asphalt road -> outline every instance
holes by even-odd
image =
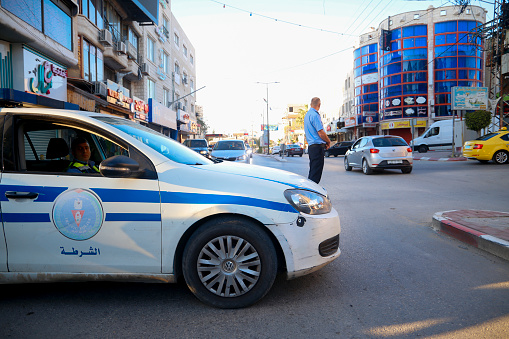
[[[322,184],[328,191],[334,206],[340,214],[342,226],[341,243],[342,254],[336,261],[314,274],[290,281],[278,278],[273,288],[265,298],[250,308],[237,310],[220,310],[208,307],[196,300],[183,284],[171,285],[126,283],[50,284],[0,286],[0,337],[26,338],[97,337],[212,338],[372,338],[433,337],[462,338],[475,337],[508,338],[509,331],[509,262],[503,260],[433,231],[430,227],[433,214],[439,211],[469,208],[507,211],[508,191],[507,175],[509,166],[483,165],[473,162],[416,162],[412,174],[391,171],[367,176],[358,171],[345,172],[342,158],[327,158]],[[292,157],[283,162],[260,156],[254,156],[254,164],[269,166],[307,175],[308,158]]]

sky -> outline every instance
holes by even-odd
[[[208,133],[221,133],[258,132],[267,118],[267,87],[269,107],[269,124],[277,124],[285,114],[288,104],[309,104],[312,97],[320,96],[322,104],[320,112],[324,116],[338,118],[343,96],[342,89],[346,75],[353,66],[353,49],[358,46],[359,35],[378,27],[388,16],[410,11],[427,9],[431,5],[436,7],[453,5],[453,1],[441,0],[429,1],[383,0],[171,0],[171,9],[195,50],[196,88],[206,87],[196,92],[196,104],[203,106],[204,118],[209,128]],[[488,20],[492,19],[493,5],[472,0],[471,4],[489,9]]]

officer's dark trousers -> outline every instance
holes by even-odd
[[[316,183],[319,183],[321,178],[324,165],[324,153],[325,149],[323,144],[313,144],[308,147],[308,154],[310,162],[309,165],[309,173],[308,178]]]

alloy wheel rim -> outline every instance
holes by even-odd
[[[261,271],[261,260],[259,255],[255,248],[248,242],[241,238],[233,236],[221,236],[212,240],[205,245],[200,252],[198,257],[197,266],[198,275],[201,282],[208,290],[216,295],[223,297],[236,297],[244,294],[251,290],[259,280]]]
[[[499,152],[496,156],[496,158],[497,162],[501,163],[505,163],[507,161],[508,157],[508,155],[507,154],[503,152]]]

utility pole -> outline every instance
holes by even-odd
[[[266,86],[266,92],[267,98],[266,96],[267,115],[267,153],[269,156],[270,140],[270,135],[269,116],[269,96],[268,85],[271,84],[275,84],[280,82],[267,82],[269,83],[263,82],[256,82],[259,84],[265,84]]]

